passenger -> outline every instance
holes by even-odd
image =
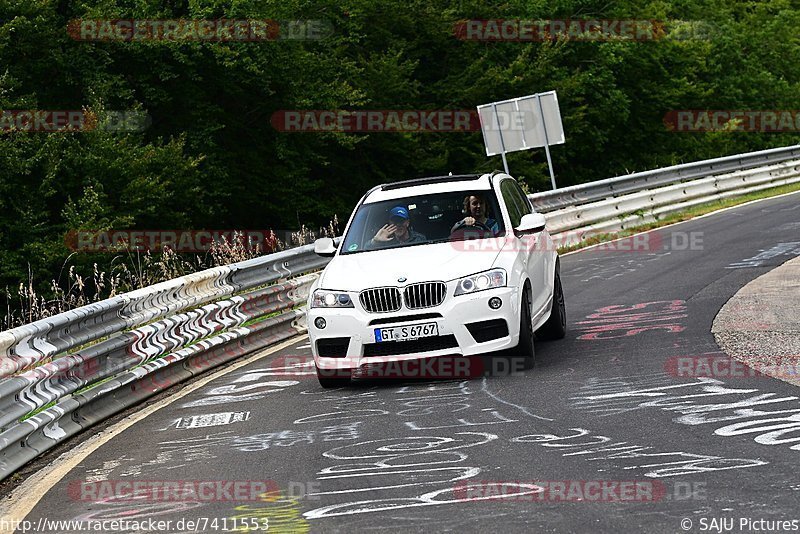
[[[380,248],[405,244],[426,242],[427,238],[422,234],[410,228],[409,211],[404,207],[398,206],[391,209],[389,213],[389,222],[377,231],[374,237],[368,243],[366,248]]]

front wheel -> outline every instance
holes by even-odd
[[[526,290],[523,295],[520,313],[520,325],[519,342],[516,348],[511,351],[512,357],[517,358],[522,357],[523,369],[533,369],[535,361],[534,334],[532,327],[532,316],[530,296],[530,292]]]
[[[563,339],[566,334],[566,318],[565,301],[560,276],[560,266],[556,264],[554,280],[554,291],[550,317],[536,332],[537,339],[546,340],[552,340]]]

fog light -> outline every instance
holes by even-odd
[[[320,317],[319,317],[314,320],[315,327],[321,330],[325,328],[326,326],[326,322],[324,318]]]
[[[492,297],[489,301],[488,303],[490,308],[495,310],[500,308],[502,305],[502,301],[500,298],[496,297]]]

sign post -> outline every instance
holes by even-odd
[[[506,151],[503,138],[502,130],[501,126],[499,122],[499,116],[498,116],[496,104],[493,104],[493,108],[495,121],[498,133],[499,133],[499,140],[501,147],[501,153],[504,169],[507,175],[509,174],[509,170],[506,157]]]
[[[549,172],[550,172],[551,182],[553,190],[557,189],[554,174],[549,147],[549,141],[546,124],[544,120],[542,120],[541,123],[544,137],[545,141],[544,146],[545,149]],[[536,94],[539,109],[541,117],[544,117],[544,112],[543,108],[540,94]]]

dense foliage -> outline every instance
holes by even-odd
[[[551,149],[559,185],[568,185],[686,161],[797,143],[797,134],[738,132],[674,133],[662,123],[667,111],[683,109],[800,109],[800,13],[789,0],[619,0],[515,0],[495,2],[480,0],[0,0],[0,109],[140,110],[152,116],[152,126],[137,134],[100,131],[69,133],[0,132],[0,287],[31,278],[45,282],[56,277],[69,252],[63,236],[70,230],[116,228],[298,228],[301,224],[324,225],[336,214],[345,219],[361,194],[376,183],[440,173],[482,171],[502,167],[499,158],[485,158],[481,133],[283,133],[272,127],[269,119],[276,110],[315,109],[473,109],[479,104],[541,91],[557,89],[567,142]],[[334,29],[326,39],[259,42],[82,42],[71,38],[66,29],[70,19],[163,18],[325,19]],[[714,30],[703,35],[649,41],[470,42],[455,38],[452,25],[461,19],[642,19],[699,21]],[[510,169],[533,191],[550,188],[543,150],[510,154]],[[69,260],[84,265],[111,261],[109,256],[77,254]]]

